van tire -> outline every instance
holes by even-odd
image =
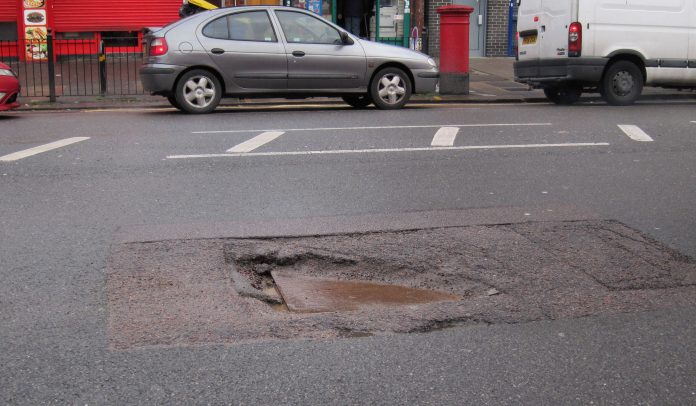
[[[641,95],[644,84],[644,79],[641,70],[635,63],[625,60],[621,60],[610,65],[605,74],[600,87],[600,93],[606,102],[611,105],[620,106],[632,105]]]
[[[575,85],[564,84],[562,85],[550,86],[543,89],[546,97],[554,103],[560,105],[571,105],[579,101],[582,94],[582,87]]]

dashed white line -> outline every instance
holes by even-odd
[[[230,133],[269,132],[276,131],[282,131],[286,132],[295,131],[347,131],[364,130],[387,129],[406,129],[452,127],[464,128],[467,127],[508,127],[531,126],[551,126],[553,123],[496,123],[492,124],[450,124],[428,125],[412,125],[390,126],[377,126],[355,127],[337,127],[315,128],[274,129],[255,129],[235,130],[193,131],[192,134],[207,134]]]
[[[23,150],[0,157],[0,161],[5,162],[10,162],[15,161],[35,155],[45,152],[90,139],[90,137],[73,137],[54,142]]]
[[[352,154],[369,153],[385,153],[443,151],[480,150],[511,149],[557,148],[572,147],[592,147],[609,146],[609,143],[566,143],[562,144],[535,144],[513,145],[494,145],[472,146],[448,147],[397,148],[391,149],[374,149],[340,150],[308,151],[273,152],[253,153],[200,154],[194,155],[177,155],[167,156],[167,159],[185,159],[231,157],[261,157],[284,156],[326,155]]]
[[[274,140],[279,137],[285,133],[284,131],[267,131],[269,132],[264,132],[253,138],[237,145],[227,150],[228,153],[247,153],[252,151]]]
[[[618,125],[619,128],[630,138],[635,141],[642,142],[653,142],[654,140],[646,133],[642,129],[637,126],[633,125]]]
[[[449,147],[453,146],[457,135],[459,131],[459,127],[441,127],[436,133],[431,143],[431,147]]]

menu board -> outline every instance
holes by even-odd
[[[47,27],[46,0],[22,0],[23,10],[23,16],[25,47],[25,55],[28,60],[46,60],[48,55],[47,48]]]

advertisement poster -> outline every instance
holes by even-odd
[[[307,2],[308,6],[307,8],[308,10],[317,14],[322,15],[322,0],[308,0]]]
[[[28,60],[37,60],[41,61],[46,60],[48,55],[47,48],[47,19],[45,7],[46,0],[23,0],[23,5],[25,49],[25,55]]]

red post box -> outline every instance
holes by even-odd
[[[469,94],[469,59],[470,15],[474,10],[471,6],[450,5],[437,8],[437,12],[440,16],[440,94]]]

